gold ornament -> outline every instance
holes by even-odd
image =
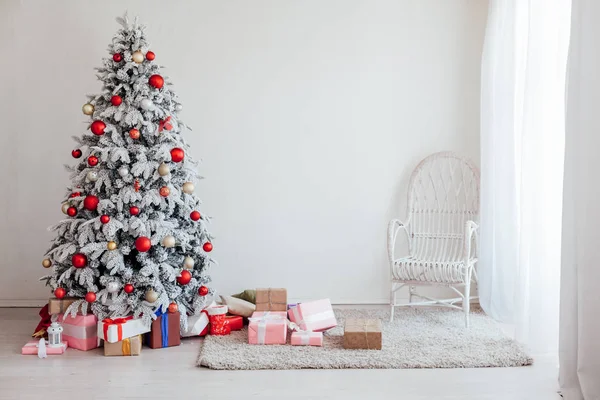
[[[132,59],[135,63],[140,64],[144,61],[145,56],[144,55],[140,50],[136,51],[132,54]]]
[[[195,262],[193,258],[189,256],[186,256],[183,263],[185,269],[193,269],[194,267]]]
[[[174,237],[172,235],[168,235],[163,238],[162,245],[167,248],[170,248],[175,247],[176,242]]]
[[[42,266],[45,268],[50,268],[52,265],[52,263],[50,259],[47,258],[42,261]]]
[[[170,169],[168,165],[167,164],[163,162],[164,163],[161,163],[158,169],[158,172],[160,176],[165,176],[169,174],[170,173]]]
[[[111,250],[115,250],[117,247],[117,243],[113,241],[109,241],[107,244],[107,249],[113,251]]]
[[[70,204],[68,202],[64,202],[66,203],[63,203],[61,207],[61,211],[65,214],[67,214],[68,210],[70,206]]]
[[[191,194],[194,192],[195,187],[193,183],[191,182],[185,182],[182,187],[184,193]]]
[[[95,109],[94,105],[87,103],[82,106],[82,112],[86,115],[91,115],[93,114]]]
[[[157,292],[152,289],[148,289],[145,294],[145,298],[147,302],[152,303],[156,302],[159,296]]]

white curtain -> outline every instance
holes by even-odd
[[[597,41],[600,36],[600,2],[596,0],[573,0],[572,34],[569,58],[564,194],[562,272],[561,280],[560,372],[560,382],[563,395],[566,400],[584,400],[600,399],[600,175],[600,46]]]
[[[490,0],[488,20],[482,61],[481,126],[481,237],[478,287],[481,305],[488,314],[501,321],[514,324],[517,339],[528,345],[535,354],[556,353],[558,345],[558,327],[564,128],[564,103],[566,64],[570,23],[570,0]]]

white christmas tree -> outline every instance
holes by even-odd
[[[158,310],[177,307],[182,316],[200,311],[208,302],[208,267],[214,261],[207,255],[212,249],[211,237],[206,228],[207,218],[199,212],[200,201],[194,193],[194,183],[199,177],[196,171],[197,163],[192,160],[187,151],[188,147],[181,134],[185,126],[177,115],[182,108],[167,79],[163,78],[145,35],[145,27],[136,21],[131,24],[126,15],[116,20],[124,27],[118,31],[109,47],[110,57],[105,59],[97,75],[103,86],[103,93],[89,97],[88,103],[83,106],[83,113],[91,117],[88,133],[74,139],[86,150],[73,149],[72,156],[81,160],[76,166],[67,168],[71,173],[72,184],[61,210],[69,216],[52,228],[57,234],[43,262],[43,266],[52,268],[52,273],[42,278],[53,290],[57,298],[68,296],[80,298],[67,309],[68,313],[85,312],[88,305],[99,319],[131,315],[148,319]]]

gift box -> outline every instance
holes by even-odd
[[[287,311],[287,290],[283,288],[263,288],[261,289],[256,289],[256,311],[277,311],[275,312],[283,311]]]
[[[292,308],[296,307],[299,303],[292,303],[294,304],[288,304],[287,306],[287,310],[285,311],[289,311]]]
[[[141,353],[142,345],[142,335],[137,335],[129,338],[126,338],[121,341],[114,343],[104,342],[104,356],[137,356]]]
[[[201,336],[205,336],[208,332],[209,328],[209,321],[208,314],[206,310],[202,310],[200,314],[191,316],[188,317],[188,327],[187,331],[181,333],[181,337]]]
[[[298,331],[292,333],[291,340],[291,345],[306,346],[310,345],[311,346],[323,346],[323,334],[324,333],[320,332]]]
[[[248,337],[248,344],[286,344],[287,334],[287,317],[286,312],[254,312],[251,318],[249,318]]]
[[[98,347],[97,325],[98,321],[95,315],[91,314],[87,315],[77,315],[74,317],[62,314],[58,314],[58,322],[62,325],[63,329],[62,338],[69,343],[69,347],[85,351],[93,349]]]
[[[38,355],[39,345],[40,340],[33,340],[35,341],[30,341],[25,344],[22,348],[22,355]],[[63,354],[68,346],[68,344],[66,341],[62,341],[62,346],[53,347],[45,346],[46,354],[49,355],[59,355]]]
[[[180,315],[179,311],[173,312],[169,312],[163,313],[160,309],[156,311],[157,318],[152,322],[150,331],[146,336],[146,344],[151,348],[155,349],[175,346],[179,346],[181,342],[180,329]]]
[[[319,300],[301,303],[292,308],[288,311],[289,319],[299,327],[302,331],[323,331],[337,326],[337,322],[329,299]]]
[[[106,342],[115,343],[127,338],[146,333],[150,331],[150,325],[146,324],[142,319],[135,319],[131,316],[130,317],[112,319],[108,318],[98,322],[97,327],[97,333],[98,337]]]
[[[345,327],[343,341],[343,347],[346,349],[374,349],[381,350],[382,346],[382,326],[380,320],[372,319],[348,319],[345,323]]]
[[[233,331],[237,331],[243,329],[243,325],[244,325],[243,321],[243,317],[235,315],[230,315],[232,316],[227,316],[225,317],[226,323],[230,326],[230,330]]]
[[[64,314],[68,307],[74,302],[78,300],[83,300],[82,298],[66,297],[62,299],[50,298],[48,304],[48,313],[51,315]],[[87,305],[83,305],[80,307],[86,308],[86,312],[90,313],[89,302]]]

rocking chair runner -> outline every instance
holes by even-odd
[[[388,252],[391,271],[391,321],[394,317],[394,308],[401,306],[443,306],[461,309],[465,312],[465,326],[469,327],[469,316],[470,300],[478,297],[470,295],[471,282],[477,280],[475,265],[477,261],[477,237],[479,206],[479,170],[471,161],[450,152],[440,152],[425,158],[414,170],[410,179],[408,194],[408,216],[406,222],[395,219],[391,220],[388,227]],[[447,286],[459,295],[458,297],[447,299],[437,299],[418,294],[416,287],[425,285]],[[401,229],[406,233],[408,241],[408,256],[401,258],[395,258],[396,239]],[[409,302],[404,304],[396,304],[396,292],[405,286],[409,286]],[[461,302],[461,307],[455,304]],[[416,297],[419,301],[412,301]]]

